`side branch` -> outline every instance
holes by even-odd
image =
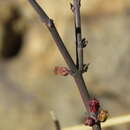
[[[65,61],[72,72],[72,75],[80,92],[82,99],[87,110],[88,110],[87,102],[90,98],[90,96],[87,89],[86,85],[83,79],[82,74],[77,68],[74,62],[66,48],[56,28],[53,22],[53,20],[52,20],[48,17],[44,11],[38,4],[35,0],[29,0],[29,1],[39,15],[44,23],[46,24],[56,44]]]
[[[81,44],[82,44],[82,36],[81,27],[81,23],[80,8],[80,0],[73,0],[74,5],[73,3],[74,11],[73,11],[75,18],[75,25],[76,39],[77,48],[78,58],[77,57],[78,61],[78,69],[81,71],[83,71],[83,48]]]

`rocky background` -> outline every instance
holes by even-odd
[[[47,29],[41,22],[39,18],[28,2],[27,0],[0,0],[0,130],[53,130],[54,128],[52,120],[50,116],[49,111],[53,110],[56,114],[61,123],[62,127],[72,126],[83,122],[85,115],[85,109],[81,100],[78,90],[75,85],[73,79],[69,76],[66,78],[54,75],[53,72],[54,67],[58,65],[65,65],[65,63],[52,39],[52,38]],[[130,50],[130,0],[82,0],[82,6],[81,10],[82,20],[83,36],[88,38],[89,43],[85,51],[85,62],[90,64],[89,71],[83,76],[92,95],[99,98],[103,107],[109,111],[111,117],[113,117],[130,113],[130,58],[129,60]],[[73,18],[72,13],[69,8],[69,3],[72,1],[58,0],[40,0],[38,1],[47,12],[50,17],[54,19],[56,25],[65,43],[73,58],[75,58]],[[109,128],[106,130],[130,130],[130,124]]]

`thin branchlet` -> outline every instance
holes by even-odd
[[[61,126],[60,123],[55,114],[52,110],[50,113],[54,123],[55,127],[56,130],[61,130]]]
[[[87,107],[86,102],[88,101],[90,97],[86,86],[82,76],[82,74],[77,68],[74,62],[65,46],[57,30],[53,21],[48,17],[43,9],[41,9],[41,8],[35,0],[29,0],[29,1],[39,15],[44,23],[46,24],[54,40],[58,48],[62,55],[68,66],[72,72],[73,73],[72,76],[73,76],[80,91],[81,95],[82,98],[87,109]],[[50,26],[47,25],[52,25]]]
[[[73,0],[73,5],[74,9],[73,13],[74,13],[75,28],[76,40],[76,46],[77,50],[76,48],[77,54],[77,59],[78,61],[77,62],[78,68],[81,72],[83,69],[83,47],[81,46],[82,42],[82,36],[81,23],[80,8],[80,0]]]

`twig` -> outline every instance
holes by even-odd
[[[45,12],[39,5],[36,1],[37,0],[29,0],[29,1],[36,11],[40,17],[44,24],[46,24],[46,25],[50,32],[56,44],[65,60],[70,69],[74,71],[75,73],[77,70],[77,69],[72,58],[71,57],[64,44],[54,24],[52,19],[49,18]]]
[[[78,68],[81,72],[83,69],[83,48],[81,44],[83,43],[81,42],[82,40],[81,23],[80,10],[80,1],[82,0],[73,0],[73,11],[75,18],[74,22],[75,20],[75,26],[76,40],[76,47],[78,55],[76,56],[78,56],[77,58],[78,62],[77,60]]]
[[[59,121],[55,115],[53,111],[50,112],[50,113],[52,117],[56,130],[61,130],[60,122]]]
[[[75,38],[76,50],[75,48],[76,56],[76,65],[78,69],[79,67],[78,54],[78,41],[77,37],[76,24],[76,20],[75,20],[74,21],[74,25],[75,31]],[[74,13],[75,9],[74,5],[71,3],[70,2],[70,7],[73,13]],[[74,18],[75,19],[75,16],[74,14]]]
[[[72,77],[73,77],[77,85],[80,92],[80,94],[81,96],[87,111],[89,112],[89,110],[88,101],[90,100],[90,96],[88,92],[87,88],[82,75],[82,71],[78,69],[77,68],[74,62],[65,46],[56,28],[54,22],[53,24],[53,20],[49,18],[45,12],[39,5],[35,0],[29,0],[29,1],[35,10],[41,18],[41,19],[45,25],[46,25],[50,32],[57,46],[65,61],[69,68],[70,68]],[[93,126],[93,130],[101,130],[100,126],[101,125],[97,123]],[[80,61],[81,61],[80,63],[83,68],[83,63],[81,59],[83,58],[82,54],[80,54],[79,58],[80,57],[81,58]],[[80,36],[79,41],[81,41],[81,33]],[[83,51],[80,50],[79,52],[81,53]],[[79,20],[78,22],[80,22]]]

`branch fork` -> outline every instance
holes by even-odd
[[[88,42],[85,38],[82,38],[81,23],[80,9],[81,5],[81,0],[73,0],[73,4],[71,3],[70,2],[70,6],[74,16],[75,34],[76,43],[75,41],[76,51],[76,64],[74,61],[70,55],[70,54],[66,48],[64,43],[59,34],[52,19],[50,19],[46,13],[39,5],[36,1],[37,0],[28,0],[37,13],[40,17],[42,21],[47,27],[51,34],[60,52],[69,68],[68,70],[66,67],[59,67],[55,68],[55,73],[59,75],[66,76],[69,74],[73,77],[76,84],[78,88],[82,99],[86,109],[88,112],[90,117],[86,118],[89,119],[86,121],[88,125],[92,127],[93,130],[101,130],[100,121],[96,122],[98,116],[99,118],[103,120],[101,117],[102,117],[103,113],[100,113],[98,107],[90,106],[94,103],[93,99],[91,98],[84,80],[83,77],[83,73],[86,72],[87,72],[89,64],[84,64],[83,61],[83,48],[87,46]],[[90,104],[91,101],[91,105]],[[98,115],[100,114],[100,116]]]

